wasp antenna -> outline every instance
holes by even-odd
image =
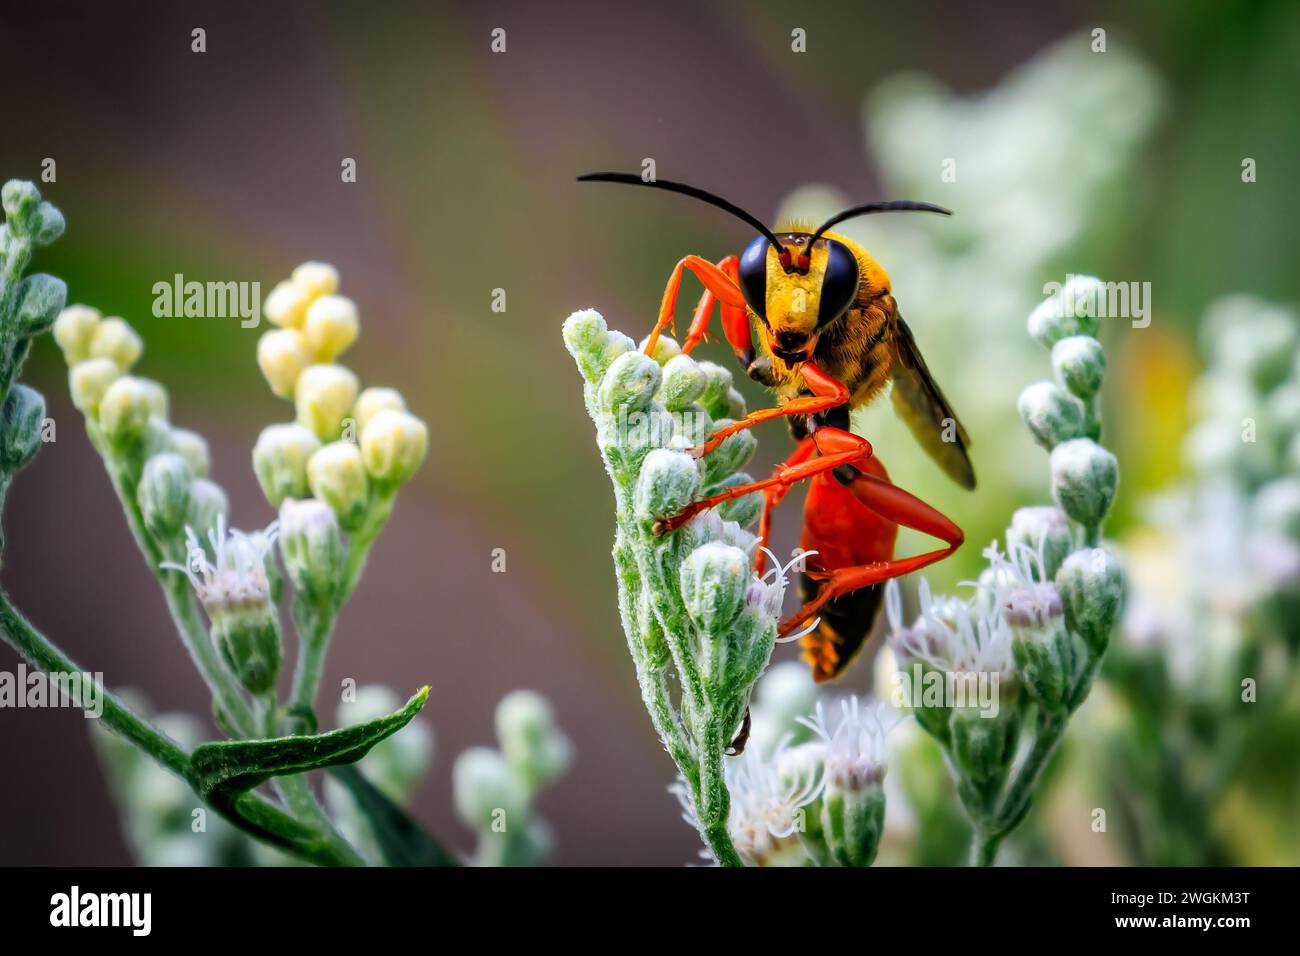
[[[910,211],[932,212],[948,216],[953,215],[951,210],[926,202],[901,200],[865,204],[849,208],[837,214],[820,226],[803,248],[806,255],[814,244],[827,230],[848,219],[881,212]]]
[[[773,247],[779,251],[784,248],[773,232],[759,219],[733,203],[721,197],[694,186],[667,180],[645,180],[641,175],[611,172],[598,172],[577,176],[577,182],[604,182],[651,187],[688,196],[717,207],[740,219],[753,227],[766,237]]]

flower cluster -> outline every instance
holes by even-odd
[[[460,754],[453,768],[453,789],[456,810],[463,823],[477,834],[478,846],[473,860],[479,865],[514,866],[538,864],[550,851],[552,840],[548,827],[532,812],[535,795],[563,775],[571,761],[571,742],[556,725],[550,704],[532,691],[515,691],[503,698],[496,709],[496,731],[499,748],[473,747]]]
[[[975,830],[973,861],[991,864],[1002,839],[1016,827],[1028,811],[1039,775],[1063,734],[1069,718],[1087,696],[1120,615],[1126,583],[1116,556],[1101,545],[1101,525],[1117,493],[1118,469],[1115,457],[1100,445],[1098,394],[1104,373],[1104,354],[1095,337],[1097,298],[1105,287],[1096,279],[1076,279],[1036,309],[1029,319],[1030,334],[1051,353],[1055,379],[1031,385],[1021,393],[1020,412],[1033,437],[1049,454],[1054,507],[1021,508],[1006,531],[1006,553],[993,545],[984,552],[988,561],[971,600],[933,597],[922,583],[919,616],[906,627],[898,582],[890,581],[886,594],[891,649],[899,667],[898,704],[912,708],[920,725],[943,747],[952,768],[959,796]]]
[[[729,799],[722,764],[724,752],[741,727],[753,685],[767,664],[775,642],[784,578],[761,579],[753,572],[756,537],[744,528],[757,518],[762,500],[757,493],[735,498],[697,516],[674,533],[660,534],[660,521],[679,512],[697,498],[752,480],[740,470],[752,456],[757,442],[749,431],[735,433],[710,454],[697,460],[686,451],[746,411],[726,369],[682,354],[675,340],[661,336],[655,357],[646,356],[628,336],[609,330],[598,312],[574,312],[563,325],[564,341],[583,375],[585,404],[597,430],[597,442],[614,487],[617,526],[614,553],[621,617],[642,692],[653,723],[686,783],[702,835],[720,863],[741,862],[728,834]],[[672,693],[669,671],[675,671],[681,694]]]
[[[257,351],[258,363],[273,393],[294,402],[295,421],[264,428],[253,451],[254,469],[268,501],[278,508],[287,500],[314,497],[331,507],[344,531],[372,534],[372,526],[385,520],[397,487],[412,477],[427,455],[428,437],[426,425],[408,411],[403,397],[393,388],[372,387],[361,390],[356,374],[336,360],[359,336],[359,322],[356,304],[338,293],[339,277],[334,267],[312,261],[296,267],[290,279],[280,283],[268,294],[263,312],[277,328],[262,334]]]
[[[45,401],[39,392],[16,381],[33,339],[49,329],[66,300],[66,285],[59,279],[42,273],[23,277],[35,249],[52,244],[64,231],[64,218],[57,208],[43,199],[33,183],[11,180],[0,189],[0,198],[6,218],[0,229],[0,507],[13,476],[32,460],[45,437]],[[3,537],[0,533],[0,552],[3,548]]]

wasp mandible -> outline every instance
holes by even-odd
[[[682,194],[723,209],[759,231],[743,252],[715,263],[694,254],[679,260],[670,277],[645,352],[653,355],[660,334],[672,325],[683,273],[689,271],[705,286],[681,349],[688,353],[704,338],[715,305],[719,305],[725,337],[746,373],[778,395],[777,407],[758,410],[715,432],[691,453],[700,458],[732,434],[773,418],[787,417],[797,448],[769,477],[700,499],[656,525],[661,534],[673,531],[702,511],[758,490],[766,499],[759,527],[760,545],[767,545],[773,510],[796,483],[808,480],[800,548],[809,554],[801,579],[804,606],[780,624],[780,637],[788,636],[819,615],[817,626],[801,638],[805,657],[818,683],[839,676],[868,637],[881,602],[884,581],[923,568],[952,554],[965,540],[962,530],[943,514],[892,482],[869,441],[850,431],[850,410],[872,402],[892,383],[892,405],[931,458],[962,488],[975,488],[967,435],[926,366],[911,331],[900,316],[887,274],[860,245],[830,229],[849,218],[882,212],[919,211],[951,215],[948,209],[920,201],[875,202],[845,209],[810,233],[802,223],[779,224],[775,231],[733,203],[694,186],[629,174],[603,172],[580,176],[579,181],[640,185]],[[894,558],[898,525],[921,531],[945,543],[941,548],[907,558]],[[761,546],[754,561],[761,575],[765,562]]]

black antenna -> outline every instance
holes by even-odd
[[[600,172],[583,175],[576,178],[580,182],[608,182],[651,187],[682,194],[702,201],[719,208],[746,222],[763,234],[779,253],[784,252],[784,247],[771,230],[757,218],[729,201],[709,192],[686,184],[665,180],[644,180],[641,175],[609,172]]]
[[[865,204],[849,208],[837,214],[820,226],[804,246],[800,256],[809,255],[813,245],[826,231],[845,220],[859,216],[881,212],[904,211],[918,211],[931,212],[951,216],[951,210],[930,203],[905,200],[897,200]]]

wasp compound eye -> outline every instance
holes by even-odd
[[[757,236],[746,247],[740,258],[738,267],[740,288],[750,308],[761,317],[765,317],[767,262],[767,252],[770,247],[770,241],[764,236]]]
[[[835,240],[828,240],[828,254],[821,288],[818,321],[819,325],[829,322],[841,315],[852,305],[858,290],[859,278],[857,260],[845,245]]]

